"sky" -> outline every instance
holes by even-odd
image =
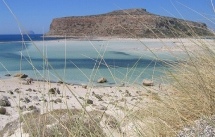
[[[110,12],[114,10],[128,9],[135,8],[143,8],[152,13],[164,16],[168,16],[173,17],[180,18],[193,21],[202,22],[206,23],[208,27],[214,29],[215,27],[215,14],[213,8],[213,3],[215,7],[215,0],[0,0],[0,34],[20,34],[19,27],[20,25],[24,31],[33,31],[38,34],[48,33],[49,29],[52,19],[61,17],[72,16],[80,16],[100,14]]]

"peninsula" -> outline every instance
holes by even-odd
[[[165,38],[184,37],[188,37],[196,35],[201,36],[211,36],[212,34],[208,29],[205,23],[194,22],[170,17],[166,17],[150,13],[144,9],[128,9],[124,10],[118,10],[103,14],[96,15],[82,16],[76,16],[57,18],[53,19],[50,26],[50,31],[45,36],[59,36],[82,37],[109,37],[130,38]]]

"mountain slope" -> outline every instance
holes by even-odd
[[[183,20],[169,17],[165,17],[149,13],[144,9],[129,9],[125,10],[119,10],[110,12],[105,14],[86,16],[77,16],[58,18],[54,18],[50,26],[50,31],[46,34],[49,36],[63,36],[68,35],[66,36],[83,37],[87,36],[94,37],[118,37],[133,38],[137,37],[142,38],[147,37],[145,38],[180,37],[186,37],[195,35],[193,33],[203,36],[207,36],[211,34],[207,28],[206,24]]]

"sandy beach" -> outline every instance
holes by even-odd
[[[113,116],[119,120],[124,118],[125,116],[122,110],[126,108],[134,110],[142,105],[143,103],[146,104],[152,100],[148,96],[149,90],[157,93],[159,92],[162,93],[157,86],[148,87],[144,87],[141,85],[127,86],[101,87],[103,86],[92,87],[89,85],[77,85],[61,83],[54,83],[38,81],[33,80],[30,84],[26,81],[30,78],[20,78],[11,76],[11,77],[5,79],[1,79],[0,82],[1,89],[0,91],[1,95],[0,99],[7,100],[10,104],[6,106],[1,106],[6,109],[6,113],[0,115],[1,124],[0,129],[1,131],[8,123],[18,119],[22,114],[29,113],[37,111],[41,113],[41,114],[49,112],[56,109],[81,109],[85,108],[88,112],[89,111],[97,110]],[[16,136],[19,136],[20,132],[18,132]],[[3,133],[6,135],[8,133]]]

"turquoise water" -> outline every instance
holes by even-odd
[[[96,83],[97,79],[101,77],[107,78],[108,84],[133,83],[141,83],[143,79],[147,78],[159,82],[165,71],[168,68],[163,61],[171,62],[176,61],[175,55],[162,51],[156,51],[152,53],[147,49],[148,47],[153,48],[158,48],[164,45],[165,43],[145,41],[143,43],[137,40],[113,40],[95,41],[61,40],[54,40],[50,41],[43,41],[25,42],[25,43],[16,41],[14,42],[1,42],[0,45],[0,73],[1,77],[8,73],[14,74],[20,71],[29,75],[31,78],[44,79],[55,81],[63,80],[69,83],[74,83],[78,84],[91,82]],[[173,42],[166,42],[164,46],[172,46]]]

